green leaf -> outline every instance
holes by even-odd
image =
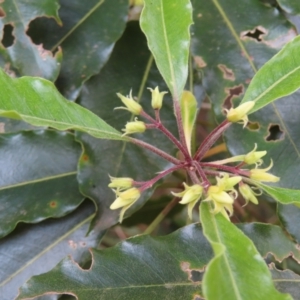
[[[68,255],[72,255],[74,260],[81,263],[91,259],[88,249],[91,247],[96,247],[99,242],[99,238],[103,235],[94,232],[87,236],[86,235],[89,225],[90,220],[92,219],[95,208],[91,201],[86,201],[73,212],[67,216],[57,219],[49,219],[37,224],[20,224],[14,232],[1,240],[0,263],[1,261],[0,289],[1,300],[11,300],[17,297],[19,287],[27,281],[32,276],[47,272],[56,266],[62,259]],[[51,300],[56,300],[56,298],[51,298]]]
[[[277,2],[283,10],[290,14],[295,14],[293,15],[300,14],[300,2],[297,0],[277,0]]]
[[[83,83],[87,81],[90,77],[98,73],[110,57],[112,51],[115,43],[120,37],[124,30],[128,17],[128,0],[90,0],[86,2],[79,0],[62,0],[60,3],[60,8],[59,12],[62,20],[62,27],[51,20],[43,19],[33,20],[29,33],[36,43],[42,43],[53,52],[59,45],[62,49],[64,57],[60,74],[56,83],[63,95],[67,98],[73,100],[77,98]]]
[[[188,69],[188,60],[190,41],[190,37],[189,28],[192,23],[192,7],[189,0],[161,0],[155,1],[149,0],[145,0],[143,9],[140,20],[141,27],[147,38],[149,48],[155,59],[157,66],[172,94],[174,99],[179,101],[187,79]]]
[[[1,33],[5,25],[9,25],[13,27],[13,33],[14,40],[12,45],[8,44],[6,49],[1,43],[0,52],[12,66],[14,68],[22,75],[38,76],[46,78],[53,81],[57,78],[60,68],[60,63],[62,58],[62,54],[61,50],[56,52],[54,57],[50,51],[43,49],[43,45],[37,45],[33,44],[30,38],[26,33],[30,21],[38,17],[44,16],[55,19],[57,23],[61,25],[61,22],[57,13],[59,5],[57,0],[47,0],[42,2],[38,0],[33,0],[28,3],[18,0],[13,1],[1,1],[0,7],[1,11],[0,26]]]
[[[85,84],[79,99],[79,103],[116,127],[121,129],[129,121],[134,117],[126,110],[114,110],[114,107],[119,107],[121,103],[120,99],[116,96],[116,92],[127,95],[132,88],[132,95],[137,97],[138,101],[147,112],[154,114],[151,104],[151,92],[146,87],[154,88],[158,85],[162,91],[166,89],[162,78],[154,64],[144,36],[139,27],[138,22],[129,22],[121,39],[117,42],[110,59],[100,73]],[[116,177],[130,177],[135,180],[142,181],[148,180],[154,177],[156,173],[170,167],[170,163],[145,149],[129,143],[114,141],[97,140],[85,134],[77,134],[78,141],[82,142],[84,152],[80,160],[78,177],[81,192],[97,203],[98,209],[95,220],[97,228],[106,229],[118,222],[119,209],[113,211],[109,208],[116,195],[108,188],[109,180],[109,175]],[[172,154],[175,152],[173,146],[165,136],[156,130],[147,130],[146,132],[135,136]],[[171,97],[168,93],[164,99],[164,103],[160,112],[162,121],[173,133],[176,128]],[[143,193],[141,198],[128,211],[127,216],[141,208],[150,197],[155,187]]]
[[[276,287],[279,291],[283,293],[288,293],[292,295],[294,300],[299,299],[300,278],[300,276],[299,275],[295,273],[290,270],[283,270],[283,271],[276,269],[276,268],[273,263],[270,266],[271,274],[272,272],[273,281]]]
[[[182,97],[180,101],[181,110],[183,127],[184,132],[187,146],[188,146],[189,151],[191,154],[191,146],[192,134],[194,129],[194,125],[196,120],[198,110],[197,109],[197,102],[195,97],[191,92],[187,91],[183,91]]]
[[[299,262],[300,260],[300,251],[297,245],[290,240],[279,226],[269,224],[257,223],[251,223],[247,224],[237,224],[238,228],[247,236],[252,240],[260,254],[265,257],[270,253],[274,256],[277,261],[281,261],[291,255]]]
[[[299,78],[300,76],[300,58],[299,54],[300,42],[300,36],[286,44],[280,52],[279,52],[260,69],[253,78],[242,100],[242,103],[249,101],[253,101],[256,103],[249,113],[249,114],[258,110],[270,103],[284,96],[286,96],[296,91],[300,86]]]
[[[259,186],[262,190],[268,194],[277,201],[283,204],[300,204],[300,190],[296,190],[271,186],[266,185],[259,183],[256,185]]]
[[[22,120],[36,126],[48,126],[60,130],[74,129],[86,132],[94,137],[107,139],[126,140],[120,133],[91,112],[84,108],[63,98],[51,82],[40,78],[24,77],[17,79],[11,78],[0,69],[0,83],[2,87],[2,96],[0,100],[0,115],[11,118]]]
[[[220,214],[215,215],[211,213],[211,207],[210,203],[201,202],[200,213],[204,234],[212,246],[215,256],[208,265],[203,280],[203,289],[204,295],[207,300],[224,300],[241,299],[245,300],[262,299],[293,299],[288,295],[284,295],[277,292],[273,285],[271,275],[263,259],[256,249],[252,241],[245,236],[236,226],[227,220]]]
[[[194,299],[201,297],[201,279],[203,268],[211,257],[212,253],[211,248],[204,237],[200,225],[190,225],[167,236],[154,238],[144,235],[131,238],[109,249],[103,250],[92,250],[93,262],[90,270],[82,270],[71,258],[66,258],[54,269],[48,273],[34,277],[22,287],[20,295],[17,299],[39,296],[48,292],[73,295],[81,299],[130,299],[134,300],[173,299]]]
[[[72,211],[83,201],[83,197],[79,192],[78,183],[76,178],[77,172],[77,163],[80,153],[80,145],[74,141],[74,136],[71,134],[40,130],[38,131],[9,134],[4,134],[0,135],[0,162],[1,166],[0,173],[0,237],[5,236],[15,228],[18,223],[22,222],[31,223],[35,223],[51,217],[60,217]]]

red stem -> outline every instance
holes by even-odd
[[[165,152],[147,143],[137,139],[129,137],[129,141],[135,144],[151,151],[152,152],[176,165],[179,165],[183,162],[177,159]]]
[[[222,123],[217,126],[204,140],[196,152],[193,158],[193,159],[198,161],[201,160],[206,153],[212,146],[220,137],[223,133],[231,124],[226,118]]]

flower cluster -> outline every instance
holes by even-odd
[[[159,155],[173,164],[174,166],[161,172],[150,180],[143,182],[138,182],[130,178],[120,178],[110,177],[111,181],[109,187],[113,189],[117,199],[111,204],[110,209],[121,209],[119,222],[123,220],[125,212],[140,198],[142,192],[151,187],[160,179],[176,170],[185,169],[190,184],[183,183],[184,191],[171,193],[177,198],[181,198],[180,204],[187,205],[188,215],[192,220],[192,213],[194,208],[199,201],[210,202],[213,214],[222,214],[228,221],[233,212],[234,202],[239,194],[245,199],[246,205],[250,202],[258,205],[258,197],[262,192],[259,188],[260,182],[277,182],[279,178],[267,172],[273,167],[273,160],[267,168],[259,168],[263,163],[262,159],[268,151],[257,151],[257,144],[254,145],[254,149],[248,153],[221,160],[209,162],[202,162],[201,159],[214,143],[232,123],[242,123],[245,128],[248,121],[248,114],[255,105],[254,100],[244,103],[237,107],[226,110],[227,114],[226,119],[215,129],[211,132],[199,147],[193,156],[185,141],[185,128],[181,123],[180,112],[180,105],[173,104],[177,121],[179,140],[163,125],[160,119],[160,110],[162,106],[164,95],[168,92],[161,92],[156,88],[150,90],[152,95],[151,104],[154,111],[154,118],[145,112],[140,104],[132,98],[132,92],[126,97],[118,93],[117,95],[126,107],[120,107],[135,115],[145,119],[141,121],[136,118],[126,124],[123,130],[125,135],[141,133],[149,129],[156,129],[161,131],[178,149],[182,154],[182,159],[174,157],[150,144],[128,137],[130,141]]]

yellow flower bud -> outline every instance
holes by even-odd
[[[254,192],[250,186],[246,184],[243,183],[239,185],[239,190],[244,199],[245,199],[247,205],[249,201],[255,204],[258,204],[258,200],[257,200],[256,196],[260,195],[258,192],[258,194]]]
[[[122,209],[120,213],[119,222],[121,223],[123,219],[123,217],[127,209],[137,201],[140,196],[140,192],[139,189],[132,187],[134,188],[131,188],[122,192],[116,191],[117,199],[111,204],[110,209],[114,210],[119,208],[123,208]]]
[[[216,177],[217,181],[218,188],[219,186],[221,190],[228,191],[233,190],[233,187],[242,180],[242,177],[240,176],[235,176],[229,177],[229,174],[225,173],[221,175],[223,176],[221,177]]]
[[[234,199],[227,193],[221,188],[218,186],[210,186],[207,193],[208,194],[208,198],[206,200],[210,199],[211,200],[214,202],[216,202],[224,204],[232,204],[234,201]]]
[[[236,122],[243,121],[244,127],[245,127],[248,121],[248,117],[247,115],[250,110],[254,107],[255,103],[254,101],[249,101],[240,105],[236,108],[230,108],[230,110],[226,110],[227,112],[227,120],[231,122]]]
[[[190,219],[192,219],[192,211],[195,205],[200,199],[202,195],[203,191],[203,187],[201,185],[197,184],[190,186],[186,185],[188,184],[183,183],[184,185],[185,190],[179,193],[176,193],[172,192],[173,195],[177,197],[182,197],[182,200],[178,203],[183,204],[188,204],[188,214]]]
[[[132,91],[130,91],[130,93],[129,97],[126,97],[119,93],[117,93],[117,95],[121,100],[126,107],[119,107],[116,109],[125,109],[136,115],[138,115],[140,114],[142,110],[142,106],[138,103],[132,98]]]
[[[262,164],[262,160],[261,158],[267,154],[267,151],[254,151],[257,149],[257,145],[255,142],[255,146],[253,150],[247,154],[246,154],[244,158],[244,162],[247,164],[256,164],[260,165]]]
[[[224,215],[227,220],[229,220],[229,218],[227,212],[229,212],[230,216],[232,215],[233,211],[233,204],[234,200],[231,195],[230,195],[224,191],[222,187],[214,185],[208,188],[207,195],[208,197],[204,200],[202,201],[212,201],[214,206],[214,210],[211,212],[215,214],[220,213]]]
[[[136,121],[131,122],[127,122],[124,129],[121,130],[125,132],[123,135],[123,136],[129,134],[138,133],[142,133],[146,130],[146,126],[144,122],[135,120]]]
[[[271,160],[270,166],[264,169],[254,169],[250,170],[250,178],[258,181],[271,182],[277,182],[281,179],[280,178],[271,174],[267,173],[267,171],[271,169],[273,165],[273,161]]]
[[[164,95],[168,93],[169,92],[159,92],[159,88],[157,87],[154,89],[148,88],[151,92],[152,93],[152,97],[151,104],[153,109],[161,109],[162,105],[162,103]]]
[[[133,183],[133,179],[131,178],[125,177],[115,178],[117,177],[112,177],[110,176],[111,183],[108,186],[108,187],[113,188],[117,188],[118,190],[122,190],[126,189],[131,188]]]

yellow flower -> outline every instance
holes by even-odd
[[[132,178],[124,177],[116,178],[118,177],[113,177],[109,176],[111,181],[111,183],[107,186],[111,188],[116,188],[121,191],[122,190],[126,189],[131,188],[133,183],[133,179]]]
[[[121,130],[125,132],[123,135],[123,136],[128,134],[137,133],[142,133],[146,130],[146,126],[144,122],[140,121],[137,121],[137,118],[135,121],[131,122],[127,122],[124,129]]]
[[[242,180],[242,177],[240,176],[235,176],[229,177],[229,174],[225,173],[224,173],[220,175],[222,175],[222,177],[216,177],[217,182],[217,186],[221,188],[220,189],[225,191],[229,191],[233,190],[233,187]]]
[[[249,101],[240,105],[236,108],[230,108],[230,110],[226,110],[227,114],[227,120],[231,122],[236,122],[243,121],[244,127],[245,127],[248,121],[248,117],[247,115],[250,110],[254,107],[255,103],[254,101]]]
[[[228,212],[230,216],[232,215],[233,211],[233,204],[234,200],[231,195],[230,195],[223,190],[220,186],[215,185],[208,187],[207,195],[208,197],[204,200],[202,201],[212,201],[214,205],[214,209],[212,213],[216,214],[220,212],[223,214],[228,221],[229,219],[227,212]]]
[[[140,193],[139,189],[132,187],[134,188],[131,188],[122,192],[116,191],[117,199],[111,204],[110,209],[114,210],[119,208],[123,208],[122,209],[120,213],[119,222],[121,223],[123,219],[125,213],[127,209],[137,201],[141,194]]]
[[[127,110],[136,115],[138,115],[140,114],[142,110],[142,106],[138,103],[132,98],[132,91],[130,91],[130,95],[126,97],[119,93],[117,93],[117,95],[121,100],[126,107],[119,107],[115,109],[123,109]]]
[[[249,201],[255,204],[258,204],[258,200],[257,200],[256,196],[258,196],[262,193],[255,193],[252,188],[249,185],[242,183],[239,186],[239,190],[241,194],[245,200],[247,205]]]
[[[153,109],[161,109],[162,105],[162,103],[164,95],[168,93],[169,92],[159,92],[159,88],[157,87],[154,89],[148,88],[151,92],[152,93],[152,97],[151,104]]]
[[[271,174],[267,173],[267,171],[271,169],[273,165],[273,161],[271,160],[270,166],[264,169],[254,169],[250,170],[250,178],[258,181],[271,182],[277,182],[281,179],[280,178]]]
[[[260,165],[262,164],[262,160],[261,158],[267,154],[267,151],[254,151],[257,149],[257,145],[255,142],[255,146],[253,150],[247,154],[245,156],[243,161],[247,164],[253,164]]]
[[[182,200],[178,203],[183,204],[188,204],[188,214],[190,219],[192,219],[192,211],[195,205],[200,199],[202,195],[203,191],[203,187],[201,185],[197,184],[191,185],[193,186],[188,186],[187,184],[183,183],[185,190],[179,193],[176,193],[172,192],[173,195],[177,197],[182,197]]]

